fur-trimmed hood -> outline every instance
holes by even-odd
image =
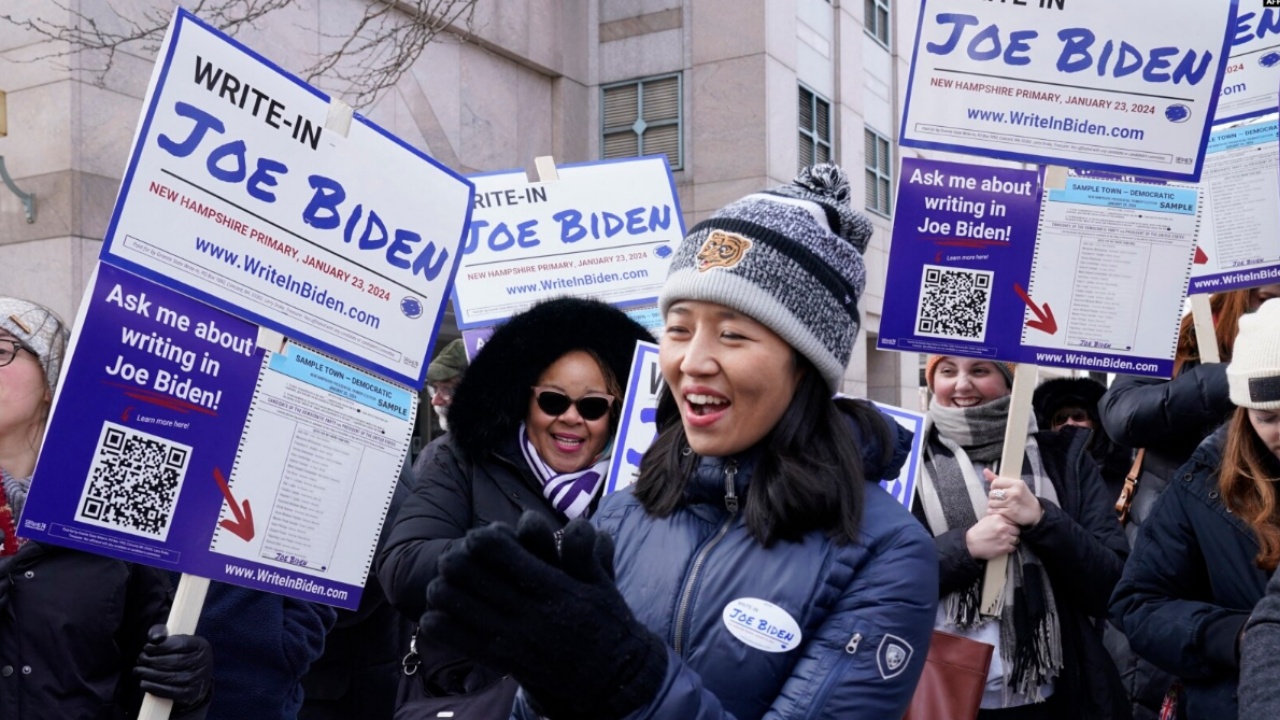
[[[451,437],[470,459],[477,459],[513,437],[527,413],[532,388],[543,371],[566,353],[576,350],[589,350],[597,354],[612,371],[619,383],[625,388],[637,341],[654,341],[650,333],[620,310],[600,301],[567,297],[544,301],[500,325],[478,353],[464,375],[451,403],[448,414]]]
[[[1098,408],[1098,404],[1106,390],[1105,386],[1094,379],[1078,377],[1076,378],[1058,378],[1046,381],[1035,389],[1032,402],[1038,425],[1043,430],[1049,429],[1052,416],[1061,408],[1067,406],[1079,407],[1085,410],[1092,421],[1096,430],[1101,432],[1102,426]]]

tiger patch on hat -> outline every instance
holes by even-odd
[[[696,254],[699,272],[703,272],[716,267],[728,269],[736,267],[743,259],[753,245],[752,241],[740,235],[730,233],[720,230],[713,230],[709,236],[703,243]]]

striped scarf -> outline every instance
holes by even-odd
[[[973,408],[947,408],[932,404],[924,428],[927,446],[918,490],[927,521],[935,536],[954,528],[968,528],[987,513],[988,488],[976,463],[991,465],[1001,454],[1010,401],[1008,396]],[[1039,688],[1056,677],[1063,667],[1059,619],[1049,577],[1038,557],[1024,544],[1018,544],[1009,558],[1004,595],[1000,597],[997,610],[1000,627],[1000,652],[1006,671],[1004,688],[1006,703],[1014,693],[1035,702],[1043,701]],[[947,624],[962,628],[974,627],[988,620],[979,614],[983,580],[981,576],[971,585],[941,598]],[[1034,495],[1058,505],[1056,490],[1047,475],[1033,434],[1037,430],[1033,416],[1029,421],[1027,443],[1020,475]]]
[[[606,447],[591,466],[574,472],[558,473],[544,462],[529,438],[525,424],[521,423],[518,430],[522,452],[526,462],[542,485],[544,495],[555,508],[569,519],[584,516],[604,483],[610,461],[610,446]]]
[[[19,480],[0,467],[0,556],[13,556],[24,541],[17,536],[17,524],[24,507],[31,478]]]

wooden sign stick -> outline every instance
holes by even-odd
[[[1015,366],[1009,415],[1005,433],[999,474],[1009,477],[1021,477],[1022,462],[1027,439],[1027,430],[1032,408],[1032,401],[1038,370],[1037,366],[1029,364],[1019,364]],[[980,608],[983,615],[994,616],[999,614],[1005,586],[1008,556],[1004,555],[987,561]]]
[[[1209,294],[1195,294],[1189,296],[1191,303],[1194,326],[1201,363],[1217,363],[1221,362]]]
[[[166,625],[167,632],[171,635],[178,634],[194,634],[203,608],[210,580],[205,578],[183,573],[180,579]],[[172,700],[158,697],[148,693],[144,697],[137,720],[168,720],[172,710]]]

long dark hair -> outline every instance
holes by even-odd
[[[853,423],[864,433],[875,433],[884,452],[881,464],[887,464],[894,451],[893,435],[879,412],[868,402],[848,399],[835,400],[814,366],[801,356],[798,361],[804,371],[791,402],[779,421],[759,443],[759,460],[750,480],[743,506],[746,526],[752,536],[767,547],[780,540],[796,541],[811,530],[820,530],[841,543],[856,543],[863,511],[865,478],[859,438],[854,434]],[[690,452],[676,402],[668,387],[662,388],[656,417],[660,433],[642,460],[640,473],[633,492],[648,512],[657,517],[668,517],[684,503],[687,484],[699,459]]]

